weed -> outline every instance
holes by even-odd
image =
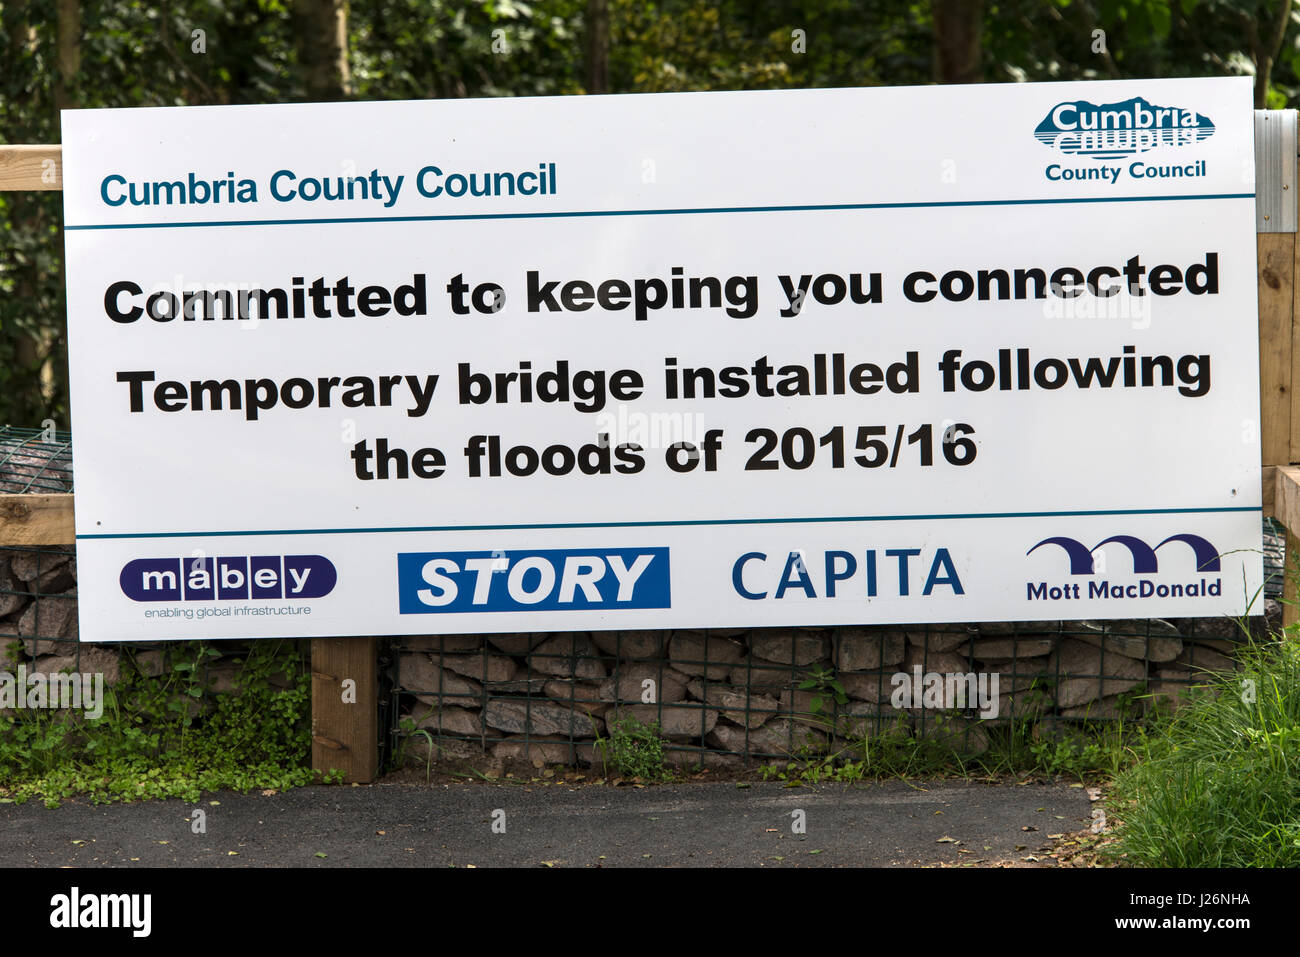
[[[597,736],[595,746],[602,756],[602,761],[612,766],[620,776],[652,782],[664,781],[672,777],[665,766],[663,741],[658,723],[642,724],[633,714],[625,713],[616,717],[611,723],[609,737]]]

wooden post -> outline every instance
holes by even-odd
[[[1284,627],[1300,620],[1296,589],[1297,545],[1300,541],[1291,531],[1300,513],[1295,515],[1285,467],[1300,460],[1300,396],[1294,386],[1300,366],[1300,285],[1295,281],[1300,271],[1300,250],[1296,243],[1297,215],[1296,195],[1300,187],[1297,178],[1297,115],[1292,111],[1255,111],[1260,374],[1260,436],[1264,483],[1264,513],[1280,517],[1288,529],[1284,556],[1282,602]]]
[[[345,783],[369,783],[377,777],[379,752],[377,639],[370,637],[324,638],[311,640],[312,694],[312,768],[319,771],[341,770]]]

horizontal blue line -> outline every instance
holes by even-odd
[[[688,520],[659,522],[649,521],[546,524],[474,525],[315,529],[248,530],[240,531],[81,534],[75,536],[77,540],[259,536],[282,535],[363,534],[427,532],[511,531],[522,530],[702,526],[841,523],[895,521],[915,521],[1097,516],[1240,512],[1262,512],[1262,507],[1232,507],[1064,511],[985,513],[928,514],[883,516],[851,516],[755,519]]]
[[[65,225],[65,230],[100,230],[295,225],[315,225],[349,223],[411,222],[564,218],[780,212],[970,207],[1129,202],[1149,202],[1228,199],[1254,199],[1255,193],[1229,193],[1120,197],[1076,197],[1040,199],[815,205],[622,210],[460,214],[413,216],[223,221]]]

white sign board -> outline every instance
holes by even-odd
[[[1251,79],[1087,83],[85,111],[62,116],[81,633],[83,640],[453,633],[1218,615],[1263,608]]]

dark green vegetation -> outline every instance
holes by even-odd
[[[106,689],[102,716],[92,721],[76,710],[16,710],[0,715],[0,801],[23,801],[38,797],[53,806],[66,797],[85,795],[95,802],[177,797],[194,803],[202,792],[215,790],[286,789],[318,780],[310,768],[310,675],[294,642],[285,641],[256,642],[245,655],[231,689],[213,694],[206,665],[219,652],[201,642],[169,645],[170,667],[155,677],[125,666],[119,683]]]

